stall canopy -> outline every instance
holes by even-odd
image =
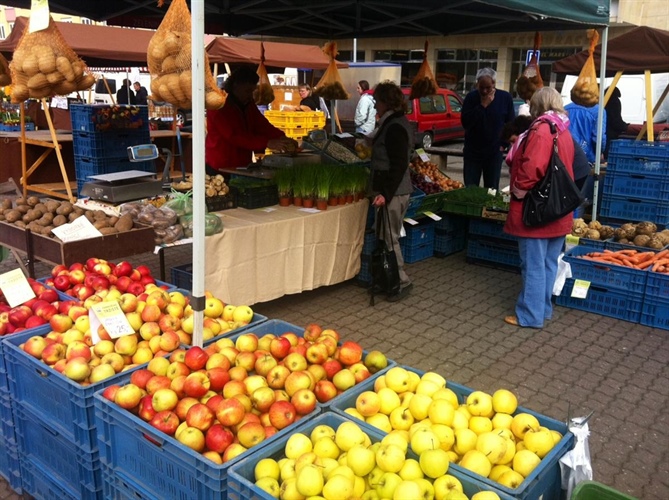
[[[639,27],[610,40],[607,45],[606,68],[606,76],[610,77],[615,75],[618,71],[622,71],[626,74],[640,74],[647,70],[653,72],[669,72],[669,32],[648,27]],[[552,69],[554,73],[578,75],[586,60],[589,51],[585,50],[552,63]],[[596,47],[594,54],[595,64],[599,69],[601,52],[601,44]]]
[[[311,0],[242,0],[236,1],[204,0],[204,32],[237,36],[260,34],[272,36],[330,39],[440,35],[451,34],[532,31],[547,31],[585,25],[607,25],[609,21],[609,0],[422,0],[418,2],[403,0],[369,0],[318,2]],[[55,12],[82,16],[110,24],[131,27],[156,28],[162,20],[169,2],[159,9],[156,0],[121,0],[107,1],[75,0],[51,0],[50,9]],[[4,5],[30,9],[32,0],[3,0]]]
[[[265,65],[272,67],[293,67],[311,69],[326,69],[329,63],[329,59],[318,46],[271,42],[263,42],[265,53]],[[224,37],[217,37],[207,45],[206,52],[211,63],[245,63],[260,64],[261,42],[236,38]],[[344,63],[338,63],[338,67],[349,67]]]

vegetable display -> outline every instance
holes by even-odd
[[[596,261],[601,263],[618,265],[632,268],[642,270],[648,269],[654,272],[669,273],[669,250],[663,250],[659,252],[645,251],[639,251],[632,249],[624,249],[615,251],[609,250],[604,250],[600,252],[591,252],[579,257],[586,260]]]

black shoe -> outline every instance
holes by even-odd
[[[407,296],[408,296],[410,292],[413,287],[413,283],[411,283],[400,289],[400,291],[394,294],[387,297],[387,301],[392,302],[400,301],[401,300]]]

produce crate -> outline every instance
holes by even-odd
[[[263,114],[271,124],[281,129],[294,129],[301,128],[316,129],[324,127],[326,122],[325,115],[323,111],[297,112],[268,110]]]
[[[172,267],[171,272],[171,283],[178,288],[186,290],[192,290],[192,271],[193,267],[191,263]]]
[[[669,173],[669,160],[656,157],[652,158],[642,157],[609,156],[609,160],[607,164],[607,174],[631,173],[635,174],[640,173],[650,173],[654,174],[665,175]]]
[[[440,208],[443,212],[454,214],[458,214],[475,217],[480,217],[484,207],[480,204],[470,203],[453,200],[443,199]]]
[[[116,483],[123,482],[133,493],[132,498],[150,499],[213,500],[227,498],[228,469],[235,463],[255,452],[256,447],[223,464],[217,464],[150,425],[131,413],[104,398],[101,391],[94,395],[100,457],[105,479],[113,478]],[[293,432],[296,425],[292,424],[266,440],[268,444]],[[113,490],[113,485],[103,485],[105,491]],[[299,423],[307,422],[312,416],[305,416]]]
[[[566,424],[523,407],[519,406],[514,414],[527,413],[534,415],[539,421],[540,425],[559,432],[564,436],[554,447],[518,488],[512,489],[481,476],[454,463],[450,463],[448,474],[460,473],[482,483],[481,489],[489,489],[512,498],[532,500],[541,498],[545,500],[559,500],[561,492],[561,483],[559,459],[574,446],[574,436],[569,430]],[[358,395],[365,391],[374,390],[374,381],[365,380],[337,398],[331,409],[342,416],[346,416],[361,424],[365,431],[374,427],[348,415],[345,411],[348,408],[354,408]],[[446,387],[450,388],[458,397],[459,403],[464,403],[468,395],[475,390],[447,380]],[[421,376],[426,372],[407,366],[402,367]]]
[[[21,471],[23,483],[23,491],[33,498],[40,499],[79,500],[83,498],[101,498],[102,490],[96,491],[77,492],[73,491],[56,478],[50,477],[44,469],[41,469],[33,463],[28,461],[21,462]]]
[[[440,213],[441,220],[435,222],[435,230],[444,232],[457,231],[461,232],[466,233],[468,218],[461,216],[448,214],[444,213]]]
[[[156,174],[156,168],[153,161],[137,162],[131,162],[127,158],[98,158],[78,157],[75,157],[75,174],[77,182],[77,190],[80,193],[85,183],[89,180],[90,176],[123,172],[131,170],[137,170]]]
[[[659,298],[646,294],[644,298],[639,322],[643,325],[649,326],[666,330],[669,330],[669,298]]]
[[[9,132],[21,132],[21,124],[8,124],[0,123],[0,131]],[[32,121],[24,124],[25,127],[25,131],[35,131],[35,125]]]
[[[18,447],[16,439],[15,427],[11,400],[8,389],[0,389],[0,474],[9,484],[14,491],[20,494],[22,493],[22,483],[18,451]]]
[[[504,269],[517,271],[520,267],[520,258],[517,243],[509,241],[488,239],[488,238],[471,237],[467,241],[467,260],[471,263],[489,265]]]
[[[574,286],[574,278],[568,278],[561,293],[556,299],[557,304],[563,306],[581,310],[632,322],[639,322],[641,315],[643,300],[643,293],[638,293],[625,291],[611,287],[605,287],[598,285],[590,285],[587,295],[585,299],[570,297]]]
[[[32,332],[24,332],[4,337],[2,341],[7,366],[11,399],[14,407],[19,406],[36,415],[43,421],[49,422],[52,432],[60,435],[86,453],[92,453],[97,447],[95,432],[93,401],[93,393],[127,378],[132,371],[127,371],[94,384],[83,386],[66,377],[49,366],[24,352],[19,346],[36,333]],[[38,335],[45,335],[52,329],[47,324],[39,331]]]
[[[259,451],[231,466],[229,471],[228,488],[228,500],[274,500],[273,496],[255,486],[254,472],[256,464],[263,458],[272,458],[278,460],[285,456],[284,451],[289,436],[264,445]],[[327,425],[336,430],[342,423],[351,421],[360,422],[347,415],[330,412],[326,412],[300,425],[294,429],[294,433],[300,432],[309,436],[315,427],[319,425]],[[469,497],[480,491],[489,489],[484,483],[458,471],[454,471],[449,467],[448,473],[456,477],[462,483],[464,492]],[[372,426],[366,426],[362,429],[370,438],[372,444],[381,441],[386,434]],[[511,500],[515,497],[498,492],[501,500]],[[412,452],[408,452],[408,457],[417,460],[417,456]]]
[[[85,157],[94,159],[107,158],[121,158],[128,159],[128,154],[127,147],[132,146],[146,144],[151,144],[151,138],[148,130],[135,130],[130,129],[106,132],[89,132],[73,131],[73,149],[75,157]]]
[[[619,173],[609,172],[604,178],[604,196],[616,196],[645,199],[659,201],[666,199],[669,194],[669,169],[666,174],[624,173]]]
[[[493,220],[489,220],[474,218],[472,218],[469,223],[468,234],[473,235],[484,236],[517,242],[517,238],[504,232],[504,223]]]
[[[586,246],[597,251],[602,251],[607,248],[611,248],[608,245],[613,241],[612,239],[602,240],[596,240],[585,238],[580,237],[578,240],[578,245]]]
[[[645,270],[641,270],[613,264],[609,265],[585,259],[581,257],[593,251],[599,250],[587,246],[577,245],[564,254],[563,260],[570,264],[573,278],[588,281],[596,285],[600,285],[642,294],[646,288],[647,277],[649,273]]]
[[[618,491],[610,487],[594,481],[585,480],[579,483],[573,491],[570,500],[635,500],[635,498]]]
[[[669,275],[665,273],[661,273],[650,271],[648,271],[645,291],[646,297],[651,297],[655,299],[669,300]]]
[[[112,106],[105,104],[73,104],[69,106],[73,131],[92,132],[100,132],[117,130],[122,129],[149,130],[148,106],[128,106],[122,105]]]
[[[227,195],[223,195],[208,197],[205,198],[206,207],[208,212],[213,212],[236,208],[238,205],[237,195],[238,196],[237,190],[235,187],[231,186]]]
[[[27,470],[35,469],[51,481],[59,485],[66,493],[66,498],[97,499],[102,489],[102,483],[98,450],[88,451],[78,446],[54,428],[48,416],[45,418],[30,411],[21,404],[14,404],[14,412],[20,461],[22,469],[29,463],[34,467],[27,466]],[[36,492],[29,490],[29,484],[25,484],[26,492],[36,497]]]
[[[263,186],[244,188],[239,188],[237,199],[238,207],[249,209],[261,208],[278,204],[278,191],[276,185],[266,185],[268,186]]]
[[[399,242],[403,258],[405,263],[414,263],[433,256],[434,250],[434,221],[430,219],[421,219],[418,225],[410,225],[405,223],[406,236],[399,239]]]
[[[634,198],[629,198],[614,196],[604,196],[602,200],[602,204],[600,212],[602,217],[605,217],[620,220],[628,220],[650,221],[662,225],[669,224],[669,201],[665,200],[659,201],[652,201]]]
[[[434,213],[438,212],[442,210],[443,197],[444,193],[434,193],[432,194],[426,194],[424,198],[422,198],[421,202],[417,209],[417,213],[421,214],[426,212],[430,212]]]
[[[419,189],[415,188],[409,199],[409,203],[405,216],[410,218],[416,216],[423,202],[426,197],[425,193]]]
[[[446,231],[435,229],[434,250],[434,257],[444,257],[464,250],[466,245],[466,236],[464,232],[455,230],[450,231]]]
[[[620,157],[631,157],[652,158],[665,159],[669,158],[669,143],[646,141],[640,141],[620,139],[611,142],[609,153],[609,162],[613,159]],[[609,165],[606,170],[610,169]]]

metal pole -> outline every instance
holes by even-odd
[[[598,114],[597,125],[597,136],[595,166],[594,187],[592,213],[592,220],[597,220],[598,197],[599,177],[601,164],[602,144],[603,129],[604,105],[605,82],[608,35],[608,26],[606,26],[603,31],[601,46],[600,73],[600,90]]]

